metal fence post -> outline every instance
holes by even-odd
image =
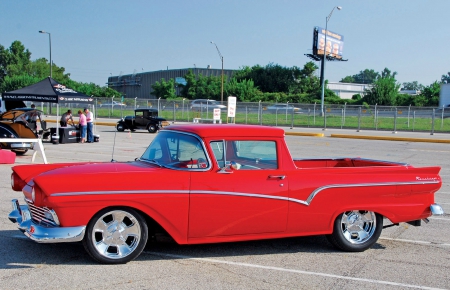
[[[345,113],[344,109],[341,109],[341,130],[343,128],[344,118],[344,111]]]
[[[308,108],[308,114],[307,121],[308,129],[310,126],[310,116],[311,110],[312,109]]]
[[[316,102],[315,101],[314,106],[313,110],[314,108],[313,115],[313,124],[315,124],[315,118],[316,106]]]
[[[358,127],[357,132],[360,132],[361,122],[361,113],[362,109],[363,108],[359,107],[358,116]]]
[[[409,121],[410,117],[411,104],[410,103],[408,110],[408,129],[410,126],[410,119]]]
[[[294,125],[294,110],[292,110],[291,115],[291,129],[293,129]]]
[[[391,133],[396,134],[397,132],[397,108],[395,108],[394,117],[394,131]]]
[[[173,122],[177,121],[176,120],[176,105],[174,100],[173,105]]]
[[[434,131],[435,115],[435,109],[433,109],[432,114],[432,126],[430,135],[434,135]]]
[[[412,129],[414,133],[415,129],[414,131],[415,119],[415,110],[413,113],[413,122]]]
[[[323,119],[324,117],[324,126],[323,130],[325,131],[327,129],[326,126],[326,106],[324,106]]]

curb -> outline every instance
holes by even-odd
[[[322,133],[312,133],[296,132],[285,132],[285,135],[296,136],[302,136],[319,137],[323,137],[326,136]]]
[[[418,142],[437,143],[450,143],[450,140],[444,139],[432,139],[420,138],[398,137],[374,136],[355,135],[337,134],[331,134],[330,137],[335,138],[339,138],[360,139],[375,140],[396,141]]]

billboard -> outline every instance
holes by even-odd
[[[329,30],[327,31],[326,42],[327,42],[325,45],[325,35],[326,29],[319,27],[315,27],[313,35],[313,54],[317,56],[323,56],[325,48],[328,56],[334,57],[338,59],[342,59],[344,44],[344,36],[333,32]]]

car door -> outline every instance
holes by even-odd
[[[193,239],[198,238],[280,232],[286,230],[288,206],[288,181],[283,171],[279,169],[279,163],[277,157],[277,143],[272,141],[245,141],[229,140],[227,141],[213,141],[209,143],[213,150],[216,161],[220,167],[229,167],[231,163],[235,169],[217,170],[210,170],[206,172],[192,172],[191,179],[189,221],[189,238]]]

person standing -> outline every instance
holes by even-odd
[[[72,115],[72,111],[69,109],[68,111],[61,116],[60,124],[62,127],[66,127],[68,123],[69,119],[70,120],[72,121],[72,125],[74,125],[74,123]]]
[[[88,110],[90,109],[84,108],[84,113],[86,114],[87,128],[87,143],[91,143],[94,141],[93,130],[93,113]]]
[[[86,141],[86,134],[87,124],[86,117],[81,110],[78,111],[79,117],[79,123],[80,129],[81,143],[85,143]]]

